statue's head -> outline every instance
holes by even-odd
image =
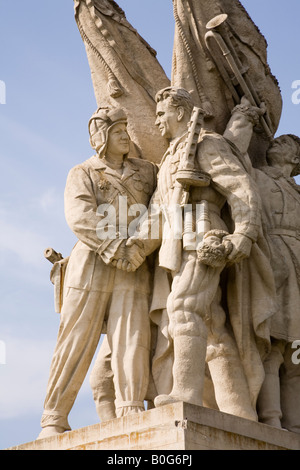
[[[194,106],[192,98],[189,92],[182,88],[178,87],[168,87],[159,91],[156,95],[155,99],[157,104],[156,111],[156,125],[159,129],[163,137],[171,140],[180,135],[180,133],[186,130]]]
[[[119,108],[99,108],[92,116],[89,121],[88,125],[90,137],[90,141],[92,148],[96,150],[99,156],[102,157],[106,150],[110,133],[111,133],[112,129],[116,130],[118,128],[127,130],[127,117],[123,109]],[[125,153],[128,153],[129,149],[129,135],[128,137],[128,151]]]
[[[222,230],[214,229],[216,230],[211,230],[204,235],[203,240],[197,253],[198,260],[202,263],[215,268],[223,266],[225,264],[227,257],[232,250],[233,247],[231,242],[225,239],[226,235],[227,237],[229,233]]]
[[[155,99],[156,103],[167,101],[170,105],[176,108],[180,106],[184,108],[187,112],[191,114],[194,104],[191,96],[189,92],[183,88],[172,86],[163,89],[159,91],[156,95]]]
[[[267,161],[270,166],[283,166],[288,164],[294,166],[291,176],[296,176],[300,174],[300,138],[292,134],[287,134],[279,137],[274,140],[271,145],[267,152]]]

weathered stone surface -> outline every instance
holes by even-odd
[[[90,381],[98,414],[105,431],[108,419],[125,417],[135,411],[139,415],[127,419],[134,425],[127,434],[116,430],[121,447],[144,446],[149,432],[155,447],[158,430],[167,425],[166,445],[205,446],[200,434],[212,436],[215,431],[203,431],[210,423],[177,419],[176,438],[169,439],[175,431],[158,412],[155,426],[141,427],[145,401],[157,408],[177,401],[215,409],[233,416],[267,424],[300,433],[300,370],[290,353],[300,334],[299,289],[299,226],[299,188],[292,178],[299,173],[300,139],[290,135],[274,140],[281,112],[280,90],[267,65],[266,43],[238,0],[174,0],[175,32],[172,87],[157,61],[153,50],[127,21],[124,13],[113,0],[75,0],[75,18],[87,49],[97,101],[99,108],[89,122],[90,142],[97,155],[70,170],[65,191],[65,211],[67,222],[78,240],[69,258],[65,274],[63,261],[58,261],[52,274],[61,321],[48,384],[39,440],[70,430],[68,416],[88,370],[102,334],[106,334],[106,349],[100,349]],[[221,429],[220,446],[231,447],[230,428]],[[245,446],[243,435],[243,428],[237,445]],[[56,437],[66,443],[69,437]],[[85,445],[94,446],[88,437]],[[211,380],[208,401],[207,384]],[[264,191],[269,186],[269,199]],[[285,259],[278,264],[282,252]]]
[[[270,426],[235,417],[218,411],[192,405],[181,402],[172,404],[138,414],[135,414],[72,431],[60,435],[22,444],[6,450],[163,450],[287,450],[300,450],[300,435],[274,428]]]

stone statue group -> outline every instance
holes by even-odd
[[[266,153],[266,163],[259,168],[253,166],[248,151],[255,127],[266,112],[264,105],[255,106],[244,96],[233,109],[224,134],[209,130],[204,126],[205,110],[196,105],[190,93],[180,86],[168,86],[156,92],[156,127],[169,146],[158,164],[132,155],[133,143],[130,136],[128,114],[119,106],[101,106],[89,121],[90,143],[96,154],[72,169],[68,175],[65,192],[65,212],[67,223],[78,239],[69,257],[55,263],[54,267],[59,274],[60,297],[60,327],[51,366],[39,438],[70,430],[68,416],[94,357],[102,335],[103,340],[93,367],[90,380],[97,412],[101,421],[136,413],[178,401],[214,408],[219,411],[300,433],[300,367],[295,348],[300,340],[300,189],[293,178],[300,173],[300,139],[291,134],[272,139]]]

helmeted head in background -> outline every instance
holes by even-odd
[[[96,112],[92,116],[89,121],[88,127],[90,136],[90,143],[93,149],[95,149],[100,158],[104,156],[107,145],[109,132],[114,126],[120,123],[127,125],[127,116],[122,108],[98,108]]]
[[[294,143],[296,150],[296,155],[298,158],[298,163],[291,175],[292,176],[294,177],[300,175],[300,139],[298,136],[291,134],[287,134],[287,135],[290,139],[294,141]]]

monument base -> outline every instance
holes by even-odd
[[[139,450],[159,450],[163,451],[176,450],[180,451],[185,450],[300,450],[300,435],[259,423],[210,409],[179,402],[169,405],[90,426],[43,439],[12,447],[6,450]]]

